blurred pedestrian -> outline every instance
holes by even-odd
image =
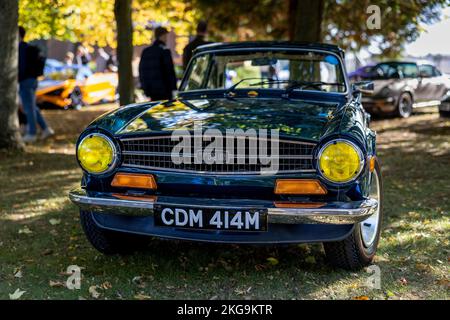
[[[64,59],[64,63],[68,66],[72,66],[73,64],[74,58],[74,54],[72,52],[68,51],[65,56]]]
[[[139,77],[142,88],[146,96],[151,98],[151,100],[167,100],[172,99],[173,91],[176,90],[176,77],[171,52],[166,46],[168,31],[165,27],[157,27],[154,32],[155,36],[155,40],[152,45],[144,49],[142,53],[139,65]]]
[[[19,93],[26,119],[27,125],[27,131],[23,138],[23,142],[30,143],[36,141],[37,137],[37,132],[36,123],[41,127],[42,131],[41,138],[45,139],[54,134],[54,132],[47,124],[36,104],[36,91],[38,83],[37,78],[43,74],[45,63],[45,58],[41,55],[40,51],[37,47],[30,45],[24,41],[26,31],[23,27],[19,27],[19,57],[18,61],[19,73],[18,77],[19,85]]]
[[[97,52],[96,63],[96,72],[105,72],[107,69],[107,65],[110,58],[110,55],[106,53],[106,52],[103,48],[99,48]]]
[[[78,67],[78,71],[76,75],[76,80],[80,81],[84,81],[87,78],[92,75],[92,72],[88,65],[91,60],[91,57],[88,51],[84,46],[81,45],[77,47],[77,48],[75,56],[75,63],[76,63]]]
[[[197,33],[194,39],[184,48],[183,55],[183,67],[185,71],[186,69],[188,64],[192,56],[193,51],[199,46],[209,43],[205,40],[205,38],[207,34],[207,22],[205,21],[200,21],[197,26],[196,33]]]

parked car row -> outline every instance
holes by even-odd
[[[405,118],[411,116],[415,108],[431,106],[439,106],[440,115],[444,117],[450,115],[450,78],[442,73],[434,66],[428,63],[421,63],[402,61],[388,61],[375,64],[370,64],[359,68],[348,75],[351,82],[371,81],[374,85],[373,94],[363,95],[362,102],[364,108],[371,114],[391,116],[395,115]],[[116,101],[118,97],[116,90],[118,82],[117,74],[113,72],[101,73],[83,73],[80,66],[74,65],[66,65],[54,59],[48,59],[44,71],[44,76],[40,80],[37,92],[37,103],[42,107],[54,106],[66,109],[71,108],[78,109],[84,105]],[[287,72],[287,65],[283,64],[279,73],[281,76]],[[231,79],[235,72],[231,69],[227,77]]]
[[[405,118],[410,116],[416,108],[431,106],[440,106],[441,115],[446,116],[450,111],[448,106],[449,100],[450,81],[449,77],[443,74],[434,66],[428,63],[422,63],[398,61],[388,61],[362,67],[348,75],[354,81],[372,81],[374,84],[374,91],[373,95],[367,95],[363,96],[362,102],[365,109],[372,114],[393,115],[397,115]]]
[[[110,102],[118,100],[116,90],[118,82],[117,74],[113,72],[97,73],[92,73],[86,66],[72,65],[67,65],[53,59],[47,59],[43,76],[40,80],[36,95],[37,104],[43,107],[55,107],[67,109],[70,108],[78,109],[83,106],[103,102]]]

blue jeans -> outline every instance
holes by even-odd
[[[36,135],[36,121],[43,131],[47,129],[47,125],[39,109],[36,104],[36,95],[35,97],[38,81],[34,78],[29,78],[19,82],[19,93],[27,121],[27,134],[32,135]]]

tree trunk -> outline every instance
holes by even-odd
[[[134,89],[132,69],[133,45],[133,32],[132,25],[131,4],[131,0],[115,0],[114,12],[116,21],[117,39],[117,55],[118,63],[119,85],[120,104],[123,105],[131,103],[134,101]]]
[[[19,149],[23,147],[19,131],[18,119],[17,94],[18,90],[17,83],[18,47],[18,0],[1,0],[0,3],[0,86],[0,149]]]
[[[322,42],[322,32],[321,28],[322,24],[324,0],[289,0],[289,36],[291,41],[314,42]]]

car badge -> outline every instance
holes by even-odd
[[[252,90],[253,91],[250,91],[246,94],[250,97],[256,97],[260,94],[256,91]]]

